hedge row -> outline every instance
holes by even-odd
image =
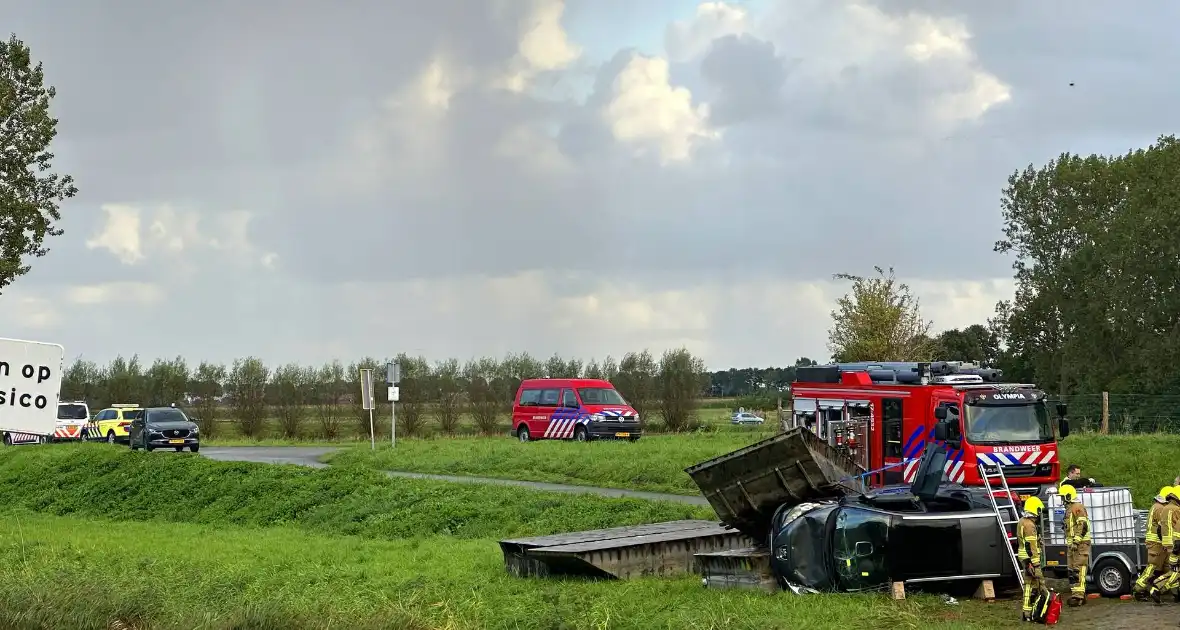
[[[202,360],[194,369],[183,357],[156,360],[146,370],[136,355],[129,359],[119,356],[104,367],[88,361],[76,360],[63,374],[62,400],[85,400],[94,410],[118,403],[165,404],[174,402],[189,406],[210,435],[217,432],[228,418],[245,437],[259,437],[273,418],[282,437],[302,437],[308,417],[316,418],[319,437],[338,438],[344,423],[354,419],[368,434],[368,411],[362,411],[360,370],[373,368],[377,406],[389,409],[384,393],[385,360],[367,357],[347,365],[338,360],[318,366],[293,363],[271,366],[255,356],[234,360],[230,366]],[[401,371],[397,411],[399,434],[414,435],[425,432],[430,421],[441,434],[456,434],[464,417],[470,418],[478,432],[488,434],[500,431],[522,379],[542,377],[567,378],[603,378],[610,381],[644,419],[658,412],[666,429],[676,431],[694,427],[698,423],[699,400],[709,384],[703,361],[683,348],[664,352],[658,359],[647,350],[627,353],[618,361],[609,356],[600,362],[553,356],[543,362],[525,353],[509,355],[501,359],[487,357],[461,362],[455,359],[432,362],[423,357],[397,356]]]

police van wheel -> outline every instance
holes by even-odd
[[[5,433],[3,436],[3,445],[6,446],[11,446],[12,444],[11,437],[9,434]]]
[[[581,442],[585,442],[589,440],[588,432],[584,426],[578,426],[575,430],[574,437],[575,441]]]
[[[1094,582],[1100,594],[1105,597],[1117,598],[1130,593],[1132,584],[1132,577],[1124,564],[1116,558],[1104,558],[1094,565],[1093,574]]]
[[[112,431],[108,431],[107,438],[107,442],[112,445],[116,443],[115,435]]]

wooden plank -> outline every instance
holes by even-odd
[[[995,593],[994,584],[991,579],[985,579],[981,581],[974,595],[974,598],[990,603],[995,601]]]

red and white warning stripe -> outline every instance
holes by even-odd
[[[544,438],[561,439],[572,438],[575,428],[578,423],[578,418],[558,418],[550,421],[543,435]]]

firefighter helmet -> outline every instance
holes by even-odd
[[[1175,501],[1180,502],[1180,486],[1173,486],[1168,489],[1166,497],[1167,498]]]
[[[1025,514],[1032,516],[1036,516],[1044,507],[1043,503],[1040,498],[1034,496],[1024,500],[1023,510]]]
[[[1162,503],[1166,503],[1168,499],[1169,493],[1173,488],[1172,486],[1163,486],[1158,493],[1154,498],[1157,502]]]
[[[1062,484],[1059,491],[1059,495],[1064,503],[1070,503],[1078,501],[1077,490],[1072,484]]]

